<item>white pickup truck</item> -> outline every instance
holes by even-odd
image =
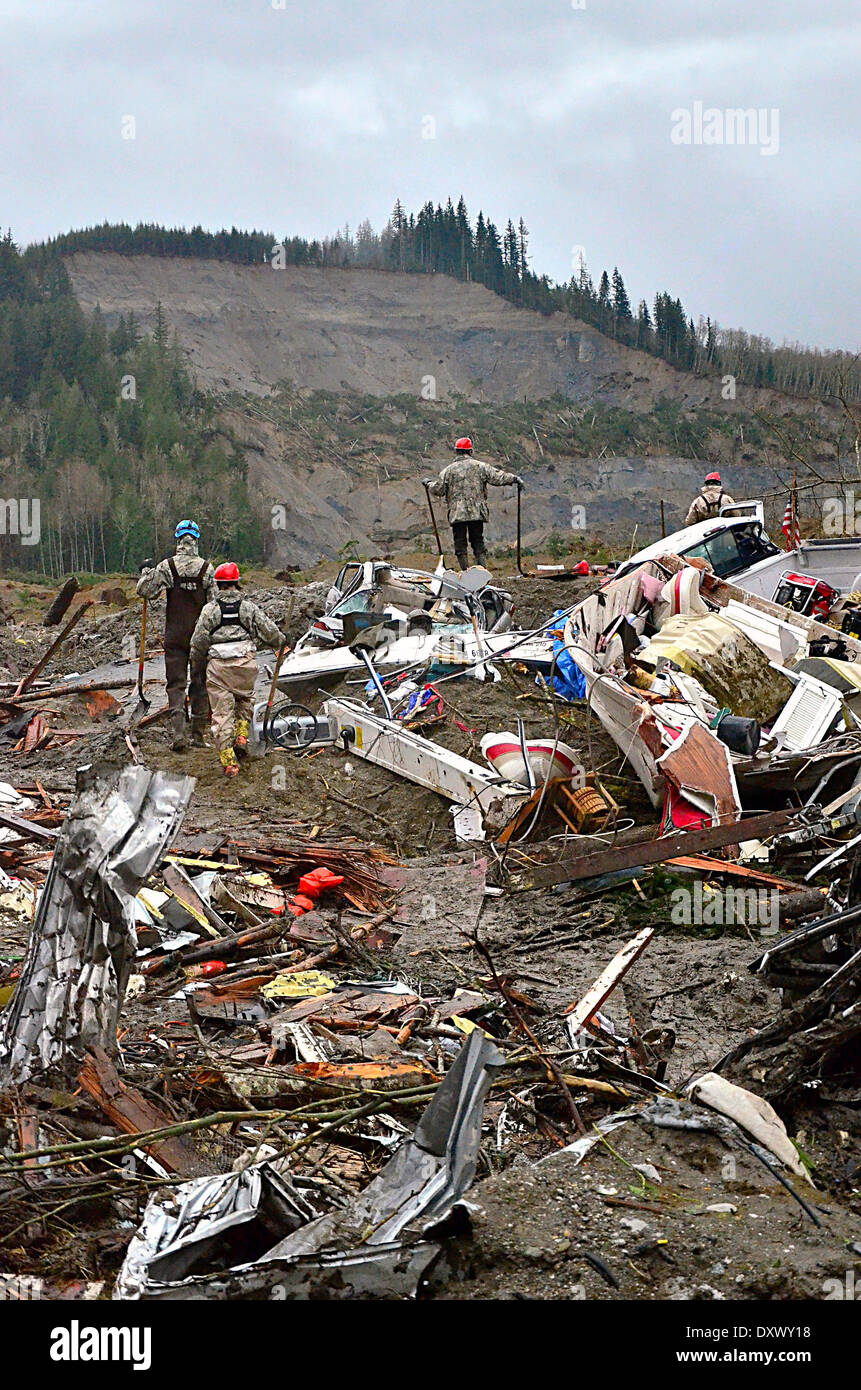
[[[810,576],[845,594],[861,588],[861,537],[803,540],[794,550],[781,549],[771,541],[765,530],[763,504],[758,499],[726,505],[718,516],[682,529],[639,551],[618,567],[614,577],[620,578],[645,561],[670,553],[686,558],[704,560],[718,576],[761,598],[786,601],[777,597],[788,573]]]

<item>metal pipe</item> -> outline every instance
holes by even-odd
[[[361,646],[355,649],[367,668],[372,682],[380,697],[388,720],[392,721],[394,717],[392,707],[379,676],[367,650]]]

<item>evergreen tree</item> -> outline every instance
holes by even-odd
[[[632,317],[630,303],[625,287],[623,279],[618,267],[614,267],[612,282],[613,313],[617,327],[630,321]]]
[[[164,358],[167,352],[169,341],[169,328],[163,306],[160,300],[156,304],[153,334],[153,341],[160,356]]]

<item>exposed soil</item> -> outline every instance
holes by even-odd
[[[109,329],[130,312],[149,329],[158,303],[181,343],[200,386],[219,394],[218,426],[242,448],[271,568],[307,567],[353,541],[363,549],[384,537],[401,547],[427,534],[427,517],[420,479],[449,463],[452,442],[464,431],[475,437],[478,455],[526,477],[522,522],[524,545],[541,546],[552,532],[569,540],[575,553],[585,539],[628,547],[636,525],[639,546],[658,538],[663,517],[668,531],[678,529],[708,467],[725,469],[726,488],[736,499],[769,496],[768,525],[778,529],[785,504],[785,483],[778,480],[770,435],[755,418],[755,411],[782,420],[811,410],[804,400],[741,385],[732,400],[723,399],[721,377],[683,372],[646,353],[627,348],[575,319],[516,308],[484,287],[438,275],[289,267],[281,271],[202,260],[78,253],[67,260],[74,291],[86,312],[99,306]],[[572,431],[572,415],[631,411],[630,430],[578,444]],[[511,490],[497,492],[486,537],[493,548],[513,545],[516,507]],[[821,402],[805,426],[825,455],[839,426],[834,408]],[[657,444],[649,444],[650,418],[667,406],[680,417]],[[680,427],[699,411],[716,425],[694,444]],[[515,405],[531,402],[529,421],[514,422]],[[326,393],[334,414],[314,406],[315,393]],[[404,399],[420,404],[420,413],[406,420]],[[269,525],[273,505],[286,513],[276,528]],[[573,507],[585,518],[572,530]]]

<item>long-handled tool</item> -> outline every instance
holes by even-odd
[[[524,570],[522,565],[521,552],[521,499],[522,487],[517,483],[517,509],[516,562],[517,570],[521,577],[541,579],[569,580],[581,577],[582,571],[566,569],[563,565],[544,565],[532,570]]]
[[[137,685],[139,701],[138,710],[142,706],[147,709],[151,702],[144,693],[144,670],[146,647],[147,609],[147,600],[144,596],[142,603],[142,608]]]
[[[425,489],[429,512],[436,541],[439,555],[443,556],[443,549],[434,511],[428,484],[423,484]],[[519,524],[518,526],[518,536],[519,534]]]
[[[287,649],[286,643],[279,648],[277,653],[267,702],[263,717],[262,730],[262,735],[264,742],[269,738],[269,725],[280,668]]]
[[[525,577],[525,573],[522,567],[521,554],[521,496],[522,490],[518,484],[517,489],[517,500],[516,521],[517,525],[516,536],[516,566],[519,574]]]

